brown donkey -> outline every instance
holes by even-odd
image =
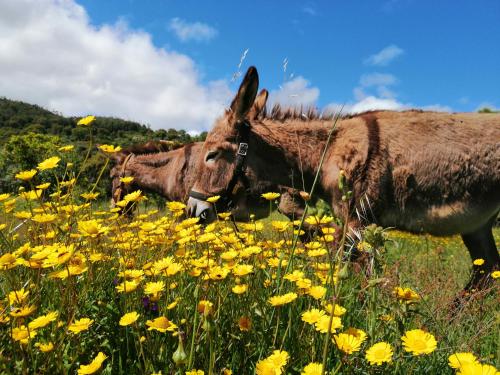
[[[394,227],[417,233],[423,232],[439,235],[460,234],[473,259],[482,258],[485,262],[481,269],[487,273],[499,266],[499,257],[492,233],[492,226],[500,209],[500,114],[459,113],[455,114],[416,111],[375,111],[339,119],[321,169],[316,194],[329,203],[337,214],[350,216],[349,226],[356,226],[360,202],[370,202],[371,221],[386,227]],[[297,185],[297,176],[302,176],[306,189],[310,189],[333,121],[313,114],[302,116],[279,110],[267,115],[263,109],[267,96],[265,89],[257,97],[258,77],[256,68],[250,67],[229,109],[216,123],[208,135],[200,155],[192,194],[188,202],[188,209],[192,215],[199,215],[211,207],[199,197],[220,194],[229,194],[228,187],[236,180],[245,180],[248,185],[263,183],[292,187]],[[350,203],[343,203],[338,185],[340,171],[344,172],[354,197]],[[481,276],[477,269],[467,288],[480,286]]]
[[[149,142],[145,144],[130,147],[112,155],[115,164],[109,173],[112,180],[112,199],[114,204],[123,199],[124,195],[138,189],[157,193],[170,201],[176,201],[185,202],[188,197],[188,193],[194,182],[195,167],[204,143],[200,142],[179,146],[173,146],[164,142]],[[252,190],[248,194],[241,189],[237,191],[238,208],[232,210],[233,215],[237,221],[247,221],[251,212],[257,219],[267,216],[270,208],[264,204],[260,194],[269,191],[276,191],[277,186],[260,184],[257,190]],[[301,216],[304,208],[303,200],[299,196],[299,192],[292,189],[281,189],[282,193],[277,209],[292,220]],[[131,184],[123,184],[119,178],[127,176],[135,177]],[[127,214],[132,214],[130,207],[126,208],[122,211]],[[175,150],[171,147],[180,147]]]

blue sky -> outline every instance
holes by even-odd
[[[341,104],[354,111],[379,107],[393,109],[413,107],[457,111],[475,111],[481,106],[500,107],[500,2],[496,0],[484,1],[436,1],[398,0],[376,1],[263,1],[241,2],[234,1],[100,0],[81,0],[75,1],[36,0],[44,5],[59,15],[54,27],[50,22],[50,14],[46,16],[47,25],[37,19],[40,29],[54,36],[54,53],[68,54],[68,64],[76,64],[70,57],[78,53],[63,40],[66,35],[84,50],[88,49],[82,70],[75,69],[74,83],[87,78],[89,85],[87,97],[77,90],[64,94],[44,83],[40,89],[50,91],[39,99],[31,94],[24,97],[63,112],[114,114],[150,124],[154,127],[181,127],[196,131],[207,129],[221,106],[227,102],[239,83],[239,79],[232,80],[244,51],[248,50],[240,71],[254,64],[259,70],[261,86],[271,90],[271,100],[293,105],[300,103],[324,108]],[[23,99],[23,91],[0,85],[0,94]],[[48,62],[45,74],[57,81],[61,68]],[[0,0],[11,8],[31,5],[29,0]],[[24,53],[44,54],[31,43]],[[155,105],[134,105],[134,94],[145,103],[149,100]],[[78,22],[79,33],[68,32],[71,22]],[[0,29],[0,41],[10,38],[5,27]],[[149,84],[133,84],[143,76]],[[21,33],[26,32],[18,23],[13,27]],[[9,64],[0,57],[0,68]],[[66,81],[73,77],[63,69]],[[76,103],[70,103],[70,95],[75,95]],[[92,37],[98,52],[92,50]],[[50,101],[51,89],[55,97]],[[84,81],[78,87],[86,87]]]

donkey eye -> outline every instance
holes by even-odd
[[[209,151],[206,156],[205,162],[214,161],[217,156],[219,152],[217,151]]]

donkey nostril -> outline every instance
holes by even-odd
[[[200,220],[204,221],[206,220],[208,216],[208,211],[210,210],[206,209],[202,211],[199,216]]]

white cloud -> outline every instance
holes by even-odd
[[[154,46],[150,35],[142,31],[130,30],[123,22],[97,27],[91,24],[85,9],[71,0],[0,0],[0,92],[2,96],[37,104],[49,109],[76,116],[88,114],[115,116],[150,124],[154,128],[181,128],[198,131],[208,129],[232,94],[225,82],[217,81],[202,85],[194,62],[187,56]]]
[[[177,36],[180,40],[184,42],[192,40],[197,41],[207,41],[212,39],[219,33],[216,29],[206,24],[198,22],[190,23],[182,19],[178,18],[173,18],[169,24],[169,29],[173,31]]]
[[[301,76],[298,76],[286,82],[277,90],[271,91],[269,98],[269,102],[271,106],[275,104],[280,104],[283,106],[292,106],[290,107],[302,106],[307,107],[315,104],[319,96],[320,90],[316,87],[311,87],[310,82]]]
[[[374,73],[369,74],[365,74],[360,77],[360,83],[363,87],[382,86],[388,86],[396,84],[398,81],[394,75],[390,74]]]
[[[386,66],[393,60],[399,56],[404,53],[404,50],[395,45],[389,45],[377,53],[369,57],[365,60],[365,64],[369,65],[382,66]]]

